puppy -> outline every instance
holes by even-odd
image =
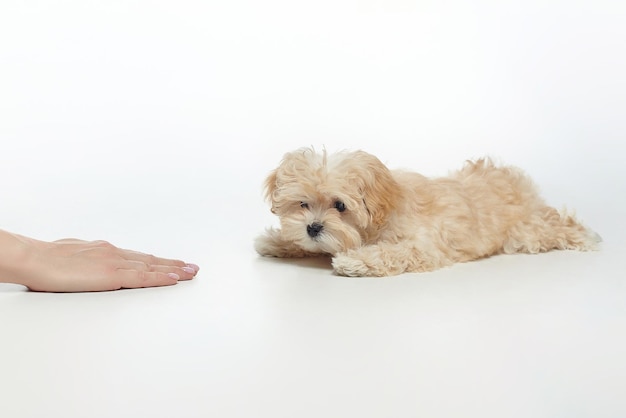
[[[374,156],[362,151],[329,154],[316,152],[312,149],[301,149],[285,155],[280,165],[265,180],[265,196],[271,204],[271,211],[280,218],[281,229],[270,228],[254,242],[256,251],[263,256],[296,257],[329,254],[336,274],[348,276],[385,276],[411,272],[424,272],[501,253],[537,253],[557,249],[591,250],[597,248],[600,237],[569,215],[546,205],[530,179],[518,168],[496,166],[489,158],[467,163],[448,177],[431,179],[413,172],[391,171]]]

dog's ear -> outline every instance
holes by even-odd
[[[277,188],[277,174],[278,170],[273,170],[268,176],[264,182],[264,197],[267,201],[271,203],[271,212],[276,214],[274,206],[274,200],[273,196]]]
[[[306,182],[306,177],[303,179],[300,177],[311,171],[311,161],[316,159],[316,155],[313,149],[303,148],[296,151],[285,154],[278,167],[269,174],[264,183],[264,196],[267,201],[271,203],[271,209],[272,213],[277,214],[281,209],[281,205],[285,205],[285,195],[293,192],[294,186],[302,182]]]
[[[372,155],[362,151],[358,151],[354,153],[352,160],[356,163],[354,166],[358,171],[353,181],[356,181],[362,195],[364,203],[370,218],[370,224],[377,226],[383,225],[386,221],[389,214],[397,205],[400,194],[400,187],[393,177],[390,171],[379,159]]]

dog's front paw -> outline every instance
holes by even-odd
[[[254,242],[254,247],[257,252],[258,253],[263,256],[279,256],[280,251],[280,247],[277,242],[276,237],[278,235],[275,230],[269,228],[265,234],[257,237]]]
[[[351,251],[350,252],[337,254],[332,260],[332,263],[335,273],[342,276],[355,277],[379,277],[389,275],[382,266],[378,266],[373,263],[369,263],[362,259],[357,252]]]
[[[266,230],[266,234],[257,237],[254,243],[255,250],[261,255],[265,256],[282,258],[303,257],[309,256],[310,254],[298,247],[292,242],[285,241],[280,234],[280,230],[273,228]]]
[[[268,229],[266,234],[256,237],[254,244],[255,249],[261,256],[278,257],[289,257],[291,252],[289,246],[284,241],[280,239],[280,234],[278,230],[274,229]]]
[[[365,263],[361,260],[351,257],[345,254],[339,254],[332,258],[332,265],[336,274],[343,276],[354,277],[359,277],[366,276],[369,269]]]
[[[337,254],[333,259],[332,263],[336,274],[345,276],[356,277],[361,277],[365,276],[374,277],[393,276],[409,271],[406,247],[393,244],[389,245],[381,244],[375,244],[361,247]],[[417,266],[417,261],[413,263]]]

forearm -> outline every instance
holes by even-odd
[[[0,230],[0,283],[13,283],[26,285],[27,278],[24,273],[28,271],[27,266],[34,247],[34,243],[31,239],[2,230]]]

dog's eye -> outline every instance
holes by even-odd
[[[340,212],[344,212],[346,209],[345,205],[344,203],[340,201],[336,201],[334,205],[335,209],[336,209]]]
[[[300,202],[300,207],[306,209],[310,208],[309,207],[308,203],[304,202]]]

